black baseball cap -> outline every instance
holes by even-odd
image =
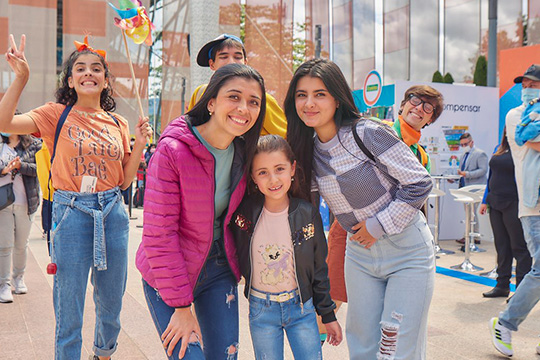
[[[523,79],[527,78],[534,81],[540,81],[540,65],[534,64],[533,63],[526,71],[523,76],[519,76],[514,79],[514,83],[522,83]]]
[[[229,38],[234,40],[240,43],[243,49],[244,45],[240,38],[234,35],[225,34],[221,34],[220,36],[209,42],[204,45],[200,50],[197,56],[197,65],[204,67],[209,67],[209,61],[211,58],[211,53],[214,47]]]

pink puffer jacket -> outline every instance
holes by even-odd
[[[136,258],[136,266],[149,285],[157,289],[165,303],[172,307],[180,307],[187,306],[193,302],[193,291],[200,272],[210,249],[213,238],[214,204],[214,159],[212,155],[193,133],[184,116],[172,121],[164,132],[149,165],[145,192],[143,237]],[[243,148],[243,140],[234,139],[235,151],[231,174],[231,198],[225,219],[224,242],[228,260],[235,277],[239,280],[240,274],[235,244],[228,226],[231,217],[241,201],[246,187],[246,177],[244,173]]]

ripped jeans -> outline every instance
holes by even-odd
[[[422,360],[426,358],[427,316],[434,288],[435,262],[433,239],[423,214],[419,213],[401,233],[392,235],[382,235],[369,250],[352,240],[348,240],[345,263],[345,273],[348,301],[346,336],[351,360],[375,359],[380,360]]]
[[[238,301],[237,282],[229,266],[223,247],[223,241],[213,241],[212,247],[199,276],[194,292],[194,302],[195,310],[203,338],[204,350],[198,341],[189,344],[184,356],[183,360],[237,360],[239,332]],[[167,327],[175,308],[168,306],[162,299],[158,292],[143,279],[143,288],[148,306],[160,338]],[[175,347],[172,355],[167,359],[178,360],[178,356],[181,346],[181,339]]]

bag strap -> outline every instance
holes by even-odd
[[[55,131],[54,143],[51,155],[50,161],[49,174],[47,183],[48,191],[48,202],[47,206],[48,218],[49,222],[51,222],[48,227],[47,234],[47,247],[50,255],[52,258],[50,233],[52,224],[52,214],[51,197],[50,184],[51,182],[52,164],[55,157],[58,140],[61,130],[73,106],[66,106],[61,115],[58,121]]]
[[[120,124],[117,118],[110,113],[108,111],[107,113],[114,121],[119,128],[120,128]]]
[[[64,123],[67,118],[68,115],[72,108],[72,106],[66,106],[66,107],[62,113],[57,124],[55,132],[54,143],[51,155],[51,167],[52,169],[52,164],[56,154],[56,148],[58,141],[59,136]],[[50,178],[50,173],[49,176]]]
[[[360,138],[357,132],[356,127],[356,123],[352,128],[353,136],[357,144],[364,154],[371,160],[376,163],[377,162],[375,157],[368,149]]]

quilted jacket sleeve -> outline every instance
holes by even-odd
[[[155,279],[155,284],[163,300],[171,307],[182,307],[189,306],[193,301],[193,290],[189,281],[187,266],[181,248],[182,239],[180,237],[181,198],[181,178],[174,154],[174,148],[180,146],[171,139],[165,138],[160,143],[149,164],[145,195],[144,214],[144,226],[142,243],[150,270],[150,276]]]

